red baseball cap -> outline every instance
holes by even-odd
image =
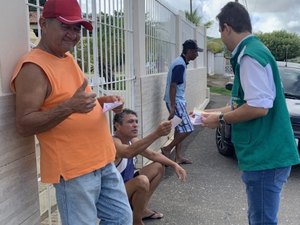
[[[90,31],[94,28],[93,27],[90,21],[82,17],[81,9],[79,5],[77,0],[47,0],[44,6],[42,16],[45,18],[55,18],[61,22],[65,24],[80,24]]]

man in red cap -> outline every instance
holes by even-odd
[[[113,163],[115,159],[116,152],[107,121],[102,109],[103,103],[121,101],[120,96],[108,96],[96,98],[96,94],[92,92],[83,73],[72,56],[69,52],[80,41],[81,25],[89,30],[93,29],[91,23],[82,17],[80,7],[77,0],[48,0],[45,4],[42,16],[39,21],[42,32],[41,39],[38,46],[21,58],[16,67],[11,83],[11,88],[16,94],[16,124],[18,132],[24,136],[37,135],[40,144],[41,156],[41,182],[55,184],[57,202],[63,225],[87,225],[96,224],[97,218],[101,220],[99,224],[132,225],[132,213],[122,178]],[[120,113],[123,106],[113,110]]]

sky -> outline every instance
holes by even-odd
[[[250,15],[252,24],[253,32],[258,32],[269,33],[273,31],[284,30],[291,33],[295,33],[300,35],[300,5],[299,0],[239,0],[240,3],[244,5],[247,9]],[[221,8],[229,1],[227,0],[192,0],[192,6],[194,10],[196,7],[199,14],[202,18],[203,22],[212,21],[214,22],[211,28],[207,29],[207,35],[213,37],[220,37],[218,30],[218,21],[215,19]],[[170,7],[171,9],[176,11],[179,10],[185,11],[186,10],[190,11],[190,0],[161,0],[162,2],[166,2]]]

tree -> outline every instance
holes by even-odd
[[[212,39],[208,40],[207,45],[207,49],[215,54],[218,53],[224,52],[225,47],[223,43],[220,38],[216,39]]]
[[[213,20],[209,21],[205,23],[204,22],[204,27],[208,29],[209,28],[213,25],[213,21],[211,21]]]
[[[293,33],[288,33],[287,31],[281,30],[283,31],[274,31],[271,33],[260,33],[256,34],[259,39],[268,47],[278,62],[279,61],[283,61],[295,58],[296,57],[300,56],[300,38],[297,34]]]
[[[199,26],[201,23],[201,16],[198,15],[197,10],[197,9],[192,10],[194,11],[188,12],[190,11],[185,11],[185,14],[186,18],[196,26]]]
[[[199,26],[202,24],[202,17],[198,14],[197,9],[197,8],[192,11],[190,13],[189,11],[185,11],[185,14],[186,18],[196,26],[198,27]],[[209,21],[203,25],[205,26],[203,27],[210,28],[213,23],[213,21]]]

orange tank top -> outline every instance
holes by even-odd
[[[58,183],[61,175],[66,180],[80,176],[100,168],[114,161],[116,152],[115,148],[105,115],[102,111],[101,105],[97,103],[96,107],[90,113],[73,113],[67,118],[55,127],[47,131],[36,135],[40,143],[41,157],[41,181],[47,183]],[[70,98],[81,85],[84,79],[84,75],[71,54],[66,53],[66,57],[60,58],[39,49],[34,49],[21,58],[16,67],[11,83],[11,88],[15,93],[15,88],[14,81],[24,63],[33,63],[39,66],[47,76],[52,88],[51,93],[42,106],[41,110],[45,111],[57,105]],[[88,86],[85,91],[92,92],[91,88]]]

